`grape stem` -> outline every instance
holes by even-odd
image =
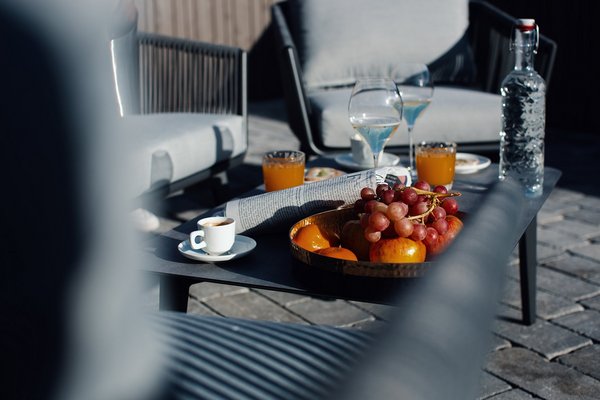
[[[406,217],[410,220],[416,220],[424,224],[427,216],[432,212],[435,207],[439,206],[442,201],[446,198],[451,197],[458,197],[462,193],[458,192],[438,193],[419,189],[412,187],[418,195],[424,195],[428,197],[431,202],[430,207],[424,213],[417,215]]]

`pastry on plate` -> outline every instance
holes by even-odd
[[[345,174],[345,172],[334,168],[326,167],[313,167],[309,168],[305,175],[305,181],[310,182],[319,181],[335,177],[340,176]]]
[[[457,158],[456,161],[456,166],[461,167],[465,167],[476,166],[479,162],[480,161],[475,158]]]

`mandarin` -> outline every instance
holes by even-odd
[[[341,247],[329,247],[327,248],[320,249],[316,251],[317,254],[329,257],[346,260],[353,261],[358,261],[357,257],[351,250]]]
[[[331,243],[326,236],[317,225],[313,224],[309,224],[299,229],[294,238],[293,241],[305,250],[314,251],[321,249],[330,247]]]

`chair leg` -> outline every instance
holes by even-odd
[[[536,319],[536,283],[537,261],[537,217],[534,217],[521,238],[519,242],[520,278],[523,323],[527,325],[532,325]]]
[[[176,311],[185,313],[187,310],[189,288],[193,282],[189,279],[175,276],[160,276],[159,297],[159,310],[168,311]]]
[[[220,204],[225,202],[230,199],[230,189],[228,176],[226,170],[211,177],[210,182],[210,189],[213,195],[216,204]]]

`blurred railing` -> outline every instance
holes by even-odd
[[[139,12],[139,31],[148,32],[238,47],[247,50],[251,48],[270,22],[270,6],[278,0],[134,0]]]

